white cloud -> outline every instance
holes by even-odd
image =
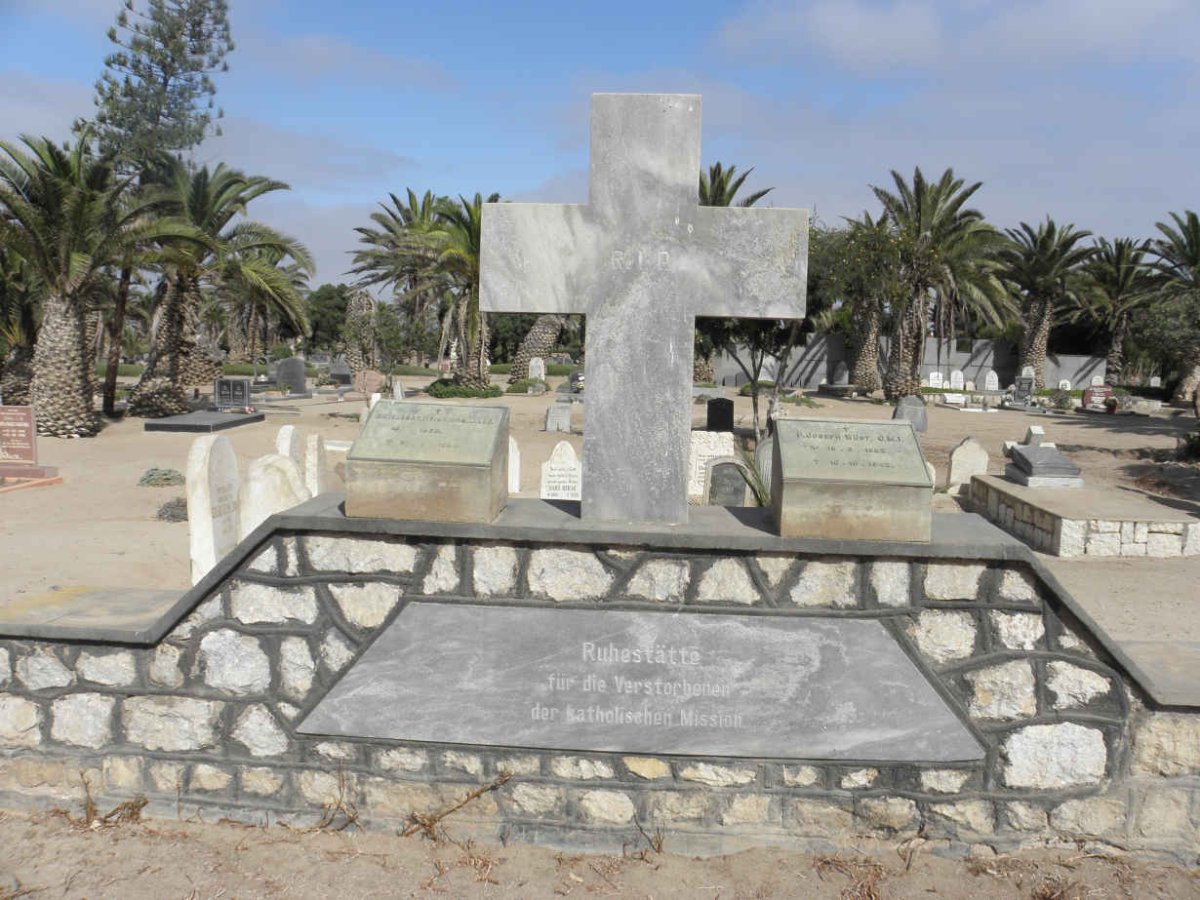
[[[45,136],[59,142],[71,137],[71,125],[76,118],[93,116],[92,87],[76,82],[42,79],[20,71],[0,72],[0,138],[12,140],[23,134],[39,137]]]
[[[369,224],[369,216],[374,210],[371,204],[313,204],[294,193],[263,196],[249,208],[250,215],[257,221],[262,221],[299,240],[310,250],[316,266],[316,274],[309,283],[314,287],[322,283],[352,282],[351,278],[343,274],[352,266],[351,255],[358,245],[355,227]]]
[[[274,73],[302,83],[359,82],[386,87],[390,90],[420,89],[425,90],[451,89],[456,85],[454,79],[441,64],[434,60],[384,53],[333,34],[286,35],[253,30],[238,39],[238,50],[235,60],[239,71]]]

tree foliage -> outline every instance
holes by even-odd
[[[146,164],[160,153],[183,153],[199,144],[223,112],[212,107],[216,89],[211,74],[227,70],[226,55],[235,48],[230,36],[226,0],[148,0],[145,11],[136,8],[133,0],[127,0],[108,36],[118,49],[105,59],[105,72],[96,84],[96,132],[102,146],[138,165]]]

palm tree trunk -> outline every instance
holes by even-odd
[[[1123,380],[1123,373],[1125,352],[1125,346],[1130,328],[1129,313],[1121,313],[1114,324],[1106,360],[1106,383],[1113,385]]]
[[[513,360],[508,381],[512,383],[528,377],[528,366],[531,359],[537,357],[544,360],[556,345],[565,321],[565,316],[554,314],[545,314],[538,317],[522,341]]]
[[[132,275],[132,267],[122,267],[117,287],[113,309],[107,324],[108,348],[102,398],[103,415],[110,418],[115,416],[115,401],[125,324],[126,311]]]
[[[1019,364],[1021,368],[1029,366],[1034,370],[1034,392],[1044,389],[1045,385],[1044,375],[1048,341],[1053,315],[1053,305],[1051,301],[1035,300],[1030,303],[1030,310],[1022,340]]]
[[[34,354],[31,394],[39,433],[59,437],[86,437],[96,435],[99,425],[92,406],[92,378],[89,371],[93,358],[87,343],[87,329],[82,311],[60,295],[51,292],[43,301],[43,318]]]
[[[1173,400],[1180,402],[1191,402],[1200,396],[1200,345],[1195,345],[1183,356],[1181,369],[1182,377],[1174,391]]]
[[[18,344],[11,347],[0,374],[0,400],[4,405],[17,406],[31,405],[31,387],[33,372],[34,346],[26,344]]]
[[[885,394],[889,401],[895,401],[902,397],[920,393],[920,371],[923,360],[926,313],[924,297],[913,297],[905,309],[897,318],[884,386]]]
[[[879,301],[871,300],[863,304],[861,310],[861,324],[856,330],[853,361],[851,369],[851,382],[857,386],[860,391],[868,393],[878,390],[883,386],[879,370],[879,341],[882,324],[882,309]]]

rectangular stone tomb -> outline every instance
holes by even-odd
[[[346,516],[430,521],[491,522],[507,504],[508,408],[481,407],[379,400],[350,451],[345,466]]]
[[[982,758],[981,745],[879,621],[862,619],[538,608],[411,602],[297,728],[306,734],[375,739],[583,751],[777,758],[953,762]]]
[[[155,431],[193,433],[210,433],[235,427],[265,421],[265,412],[237,413],[221,411],[198,411],[164,418],[147,420],[144,425],[144,431],[149,432]]]
[[[1056,448],[1042,445],[1018,445],[1013,448],[1011,456],[1015,467],[1029,475],[1039,477],[1078,477],[1081,472],[1080,468]]]
[[[888,421],[843,421],[808,419],[782,419],[777,421],[771,487],[771,507],[781,536],[835,539],[929,542],[931,537],[933,486],[912,423],[903,419]]]

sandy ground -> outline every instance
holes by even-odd
[[[63,484],[0,494],[0,601],[23,594],[41,593],[60,586],[187,588],[189,575],[187,525],[156,521],[155,513],[166,500],[185,494],[181,487],[138,488],[138,478],[151,466],[184,471],[193,435],[143,431],[144,420],[132,419],[109,425],[96,439],[72,441],[43,438],[39,443],[40,462],[60,468]],[[1080,464],[1089,484],[1156,497],[1164,490],[1184,491],[1191,499],[1163,497],[1170,506],[1200,516],[1200,479],[1155,461],[1173,451],[1178,437],[1196,425],[1190,416],[1152,418],[1096,415],[1033,416],[1012,412],[977,414],[930,406],[928,431],[921,439],[927,457],[944,479],[950,450],[965,437],[972,434],[990,451],[994,474],[1003,472],[1002,441],[1022,438],[1029,424],[1043,424],[1049,437]],[[287,409],[268,410],[266,422],[221,432],[231,440],[243,471],[252,459],[273,450],[277,429],[286,423],[323,434],[327,440],[350,441],[357,435],[362,399],[317,398],[288,404]],[[575,433],[569,436],[542,432],[546,409],[556,395],[514,395],[486,401],[452,401],[508,405],[512,431],[521,449],[523,495],[536,496],[542,465],[559,439],[566,438],[581,452],[582,407],[574,408]],[[786,406],[788,415],[875,419],[891,417],[890,407],[881,403],[818,398],[819,408]],[[750,400],[738,397],[734,404],[738,428],[748,432],[751,424]],[[941,494],[936,500],[937,509],[958,509],[953,501]],[[694,426],[703,427],[705,406],[694,406]],[[428,378],[405,378],[407,388],[424,387]],[[341,462],[341,454],[330,454],[331,466]]]
[[[1180,898],[1200,896],[1200,872],[1151,861],[1139,861],[1076,850],[1028,851],[1014,855],[948,859],[936,842],[887,847],[878,845],[817,856],[778,849],[758,849],[728,856],[700,859],[671,854],[668,837],[662,853],[643,847],[615,856],[576,854],[543,848],[489,846],[450,837],[438,842],[375,832],[303,832],[191,821],[157,821],[91,829],[55,813],[0,815],[0,898],[31,897],[209,898],[226,897],[433,897],[545,898],[564,897],[684,898],[837,898],[848,900],[933,897],[1074,900],[1113,898]]]

